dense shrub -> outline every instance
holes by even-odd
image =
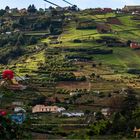
[[[78,30],[85,29],[96,29],[97,26],[95,22],[91,20],[86,20],[88,21],[81,21],[77,22],[77,23],[76,29],[80,29]]]
[[[37,39],[33,36],[31,36],[29,40],[29,44],[32,45],[36,44],[37,43]]]
[[[79,39],[74,39],[73,42],[76,43],[80,43],[83,42]]]
[[[19,47],[12,47],[14,48],[10,48],[6,50],[4,51],[6,52],[1,52],[0,59],[0,63],[5,64],[6,64],[11,60],[16,58],[22,55],[24,54],[22,53],[25,53],[24,49],[23,49]]]
[[[125,42],[120,41],[118,38],[116,38],[108,36],[102,36],[101,39],[97,39],[96,42],[99,43],[103,43],[107,45],[109,47],[123,47],[127,46],[127,43]]]
[[[90,48],[65,48],[62,50],[72,52],[80,52],[90,54],[108,54],[106,53],[110,54],[113,53],[113,50],[107,49],[100,49],[96,48],[98,49],[94,48],[96,49]]]
[[[140,69],[129,69],[127,72],[131,74],[140,74]]]

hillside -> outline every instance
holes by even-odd
[[[12,102],[23,102],[22,107],[26,110],[27,120],[24,122],[26,130],[33,138],[37,137],[38,138],[46,137],[52,139],[61,138],[66,138],[70,139],[81,138],[88,139],[93,138],[98,139],[98,135],[106,135],[107,139],[116,138],[122,138],[125,134],[130,133],[130,138],[133,134],[132,133],[134,126],[140,127],[137,123],[140,119],[139,115],[136,120],[131,115],[134,113],[136,117],[140,113],[139,108],[135,112],[132,112],[133,107],[135,98],[129,99],[129,95],[135,95],[138,102],[140,99],[140,82],[139,78],[140,70],[140,49],[133,49],[129,46],[131,42],[139,42],[140,34],[140,26],[139,19],[135,20],[136,16],[129,13],[120,13],[118,14],[114,12],[102,14],[95,14],[91,9],[75,12],[68,12],[56,16],[44,15],[40,13],[35,15],[30,14],[22,16],[23,15],[18,14],[11,16],[5,16],[1,17],[2,23],[6,23],[2,27],[1,34],[0,45],[0,70],[9,69],[13,70],[16,77],[26,77],[26,80],[20,79],[19,83],[28,87],[24,90],[12,90],[9,88],[2,87],[1,90],[2,97],[1,108],[7,111],[9,114],[13,112],[12,107]],[[85,115],[68,117],[60,112],[54,113],[49,112],[37,113],[33,113],[33,108],[35,105],[56,106],[66,108],[65,112],[76,112],[83,113]],[[107,116],[100,114],[101,110],[107,108],[111,109],[111,115]],[[130,122],[129,130],[125,130],[125,126],[127,123],[127,118]],[[122,129],[115,124],[116,119],[121,126],[121,121],[123,121]],[[118,121],[115,117],[115,113],[120,115]],[[129,104],[127,101],[131,102],[130,106],[126,106]],[[110,131],[106,134],[108,127]],[[129,114],[128,118],[124,115]],[[5,33],[9,30],[10,33]],[[127,107],[130,112],[127,112]]]

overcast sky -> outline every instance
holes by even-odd
[[[140,0],[70,0],[68,1],[72,3],[73,4],[79,5],[77,6],[82,9],[86,8],[101,7],[105,7],[120,8],[124,6],[125,5],[140,5]],[[42,7],[40,8],[48,7],[51,5],[45,2],[43,1],[45,0],[0,0],[0,8],[5,8],[6,5],[10,6],[12,8],[18,7],[19,8],[27,8],[30,4],[34,4],[37,8]],[[55,3],[56,3],[61,6],[67,6],[67,4],[61,0],[48,0],[51,1]]]

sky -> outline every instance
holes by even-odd
[[[77,5],[80,9],[91,8],[99,7],[104,8],[102,7],[120,8],[124,7],[124,5],[140,5],[140,0],[67,0],[73,4]],[[44,2],[44,0],[0,0],[0,9],[4,9],[7,5],[11,7],[9,8],[16,8],[14,7],[21,8],[27,8],[30,4],[34,4],[37,8],[43,8],[51,6],[49,3]],[[69,5],[64,2],[62,1],[64,0],[49,0],[49,1],[56,3],[61,6],[67,6]]]

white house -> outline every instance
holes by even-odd
[[[111,112],[110,113],[110,108],[103,108],[102,110],[101,108],[101,113],[105,116],[110,116]]]
[[[75,96],[79,94],[78,92],[70,92],[70,96]]]
[[[10,32],[5,32],[5,34],[10,35],[12,33]]]
[[[65,111],[65,108],[61,107],[60,107],[56,110],[59,112]]]
[[[62,112],[62,116],[73,117],[80,117],[84,116],[84,113],[82,112]]]
[[[14,110],[14,112],[24,112],[25,114],[26,110],[20,107],[15,107]]]

